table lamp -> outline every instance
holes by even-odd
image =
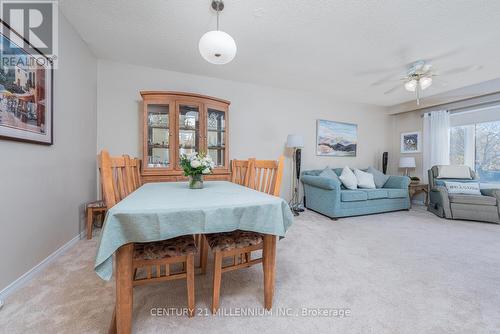
[[[301,150],[304,145],[304,141],[302,135],[292,134],[287,135],[286,147],[294,150],[293,157],[293,162],[292,185],[292,197],[289,203],[290,207],[296,216],[303,210],[300,206],[301,201],[299,199],[299,182],[301,162]]]
[[[405,168],[405,176],[409,176],[409,171],[408,173],[409,168],[415,168],[416,166],[415,158],[413,157],[401,157],[399,163],[399,168]]]

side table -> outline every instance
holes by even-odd
[[[428,205],[429,188],[429,184],[419,183],[410,183],[409,187],[410,207],[411,209],[412,205],[412,199],[417,195],[421,193],[425,193],[425,205]]]

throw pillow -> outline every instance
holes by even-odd
[[[357,180],[356,176],[350,168],[346,166],[347,167],[344,167],[341,174],[339,178],[344,186],[348,189],[352,190],[357,189]]]
[[[337,175],[333,170],[328,167],[326,167],[319,175],[319,176],[331,179],[338,180],[339,180],[338,176]]]
[[[386,182],[387,182],[390,177],[390,176],[384,174],[378,170],[370,166],[367,170],[367,172],[373,175],[376,188],[382,188]]]
[[[478,182],[445,182],[446,187],[449,194],[460,194],[477,195],[481,195],[480,188],[480,186]]]
[[[472,179],[470,172],[470,170],[468,166],[458,165],[441,165],[443,166],[438,166],[438,174],[437,178],[440,179],[444,178],[457,179]]]
[[[374,182],[374,178],[372,174],[365,172],[362,171],[358,169],[354,169],[354,173],[357,179],[357,184],[359,188],[371,189],[375,189],[376,187],[375,183]]]

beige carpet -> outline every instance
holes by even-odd
[[[442,220],[420,209],[408,212],[398,212],[332,221],[315,213],[307,212],[297,218],[287,237],[278,243],[278,267],[274,306],[275,314],[262,315],[263,291],[261,266],[223,274],[221,303],[224,313],[218,316],[200,315],[190,319],[183,315],[151,316],[151,308],[182,310],[186,305],[185,283],[180,281],[136,288],[134,294],[134,333],[411,333],[500,333],[500,225]],[[9,297],[0,313],[0,333],[106,333],[113,307],[114,283],[99,280],[92,268],[96,247],[95,239],[91,241],[83,240],[24,287]],[[202,312],[210,306],[211,276],[196,276],[196,302]],[[326,316],[301,315],[303,307],[310,312],[320,308],[331,313]],[[337,309],[350,311],[347,317],[334,316]],[[239,312],[255,312],[255,316],[242,316]]]

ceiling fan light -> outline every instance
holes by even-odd
[[[423,90],[424,90],[432,85],[432,77],[422,77],[419,81],[420,88]]]
[[[413,79],[406,82],[405,82],[404,86],[407,91],[414,92],[416,90],[417,84],[417,80]]]

